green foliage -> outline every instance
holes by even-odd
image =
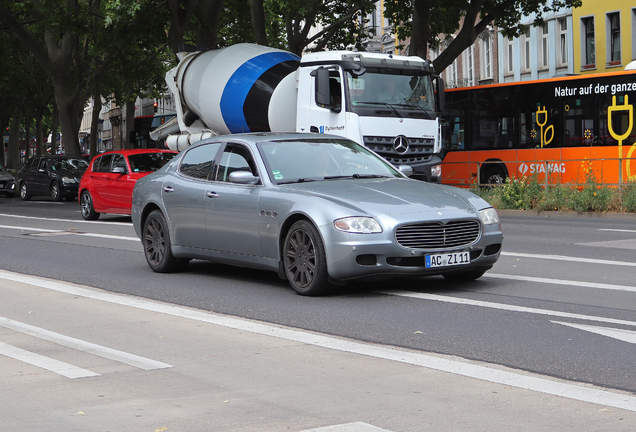
[[[550,185],[546,188],[542,181],[535,175],[531,177],[508,178],[504,184],[486,188],[475,185],[471,189],[498,209],[549,211],[603,212],[636,212],[636,183],[629,183],[621,188],[609,187],[598,181],[593,174],[593,170],[588,170],[585,180],[576,186]]]

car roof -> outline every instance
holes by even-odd
[[[120,154],[127,155],[136,154],[157,153],[161,152],[164,153],[179,153],[171,149],[149,148],[142,148],[140,149],[133,149],[111,150],[94,156],[96,157],[101,156],[107,154]]]

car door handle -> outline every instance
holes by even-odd
[[[169,193],[174,191],[174,189],[170,186],[164,186],[163,189],[164,192]]]
[[[214,198],[218,197],[218,193],[209,191],[207,193],[206,191],[206,196],[210,198]]]

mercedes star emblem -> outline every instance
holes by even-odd
[[[399,154],[401,155],[406,153],[409,149],[409,145],[408,140],[405,136],[398,136],[394,141],[393,146],[394,150]]]

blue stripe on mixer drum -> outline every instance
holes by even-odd
[[[245,118],[244,107],[248,94],[252,88],[262,77],[267,75],[270,69],[281,63],[289,61],[299,61],[299,57],[291,53],[283,52],[270,52],[255,57],[247,61],[238,68],[227,82],[221,98],[220,106],[222,115],[225,123],[231,133],[251,132],[251,131]]]

